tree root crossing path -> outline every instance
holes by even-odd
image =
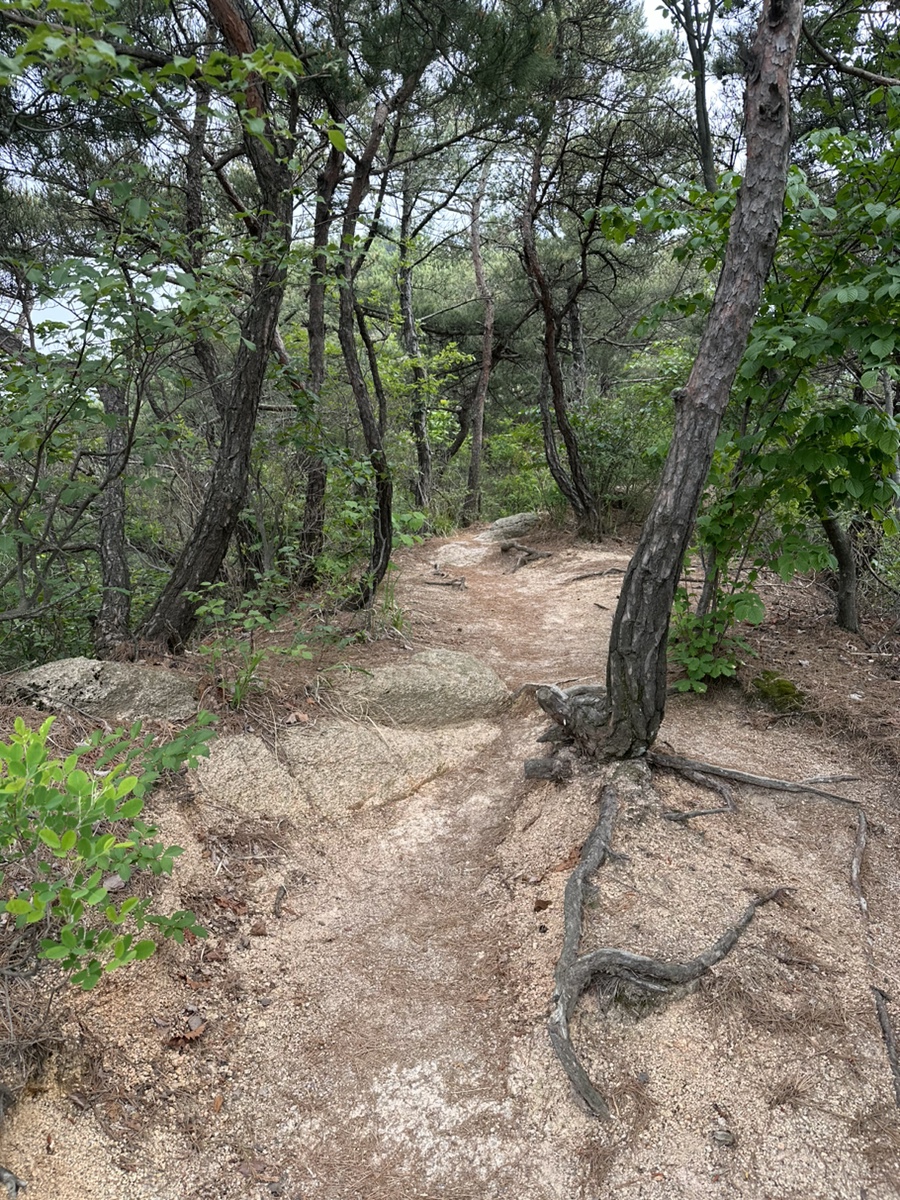
[[[217,1200],[272,1196],[299,1200],[548,1200],[733,1197],[884,1198],[900,1196],[895,1032],[900,1028],[898,872],[900,839],[895,788],[808,719],[771,720],[736,688],[671,699],[654,762],[594,767],[571,754],[534,701],[538,685],[569,689],[602,681],[606,643],[629,547],[613,541],[595,546],[531,532],[511,551],[476,531],[401,552],[391,602],[372,613],[377,640],[340,650],[343,667],[318,661],[302,679],[272,681],[271,719],[221,738],[189,787],[153,801],[164,838],[186,847],[164,901],[195,910],[211,936],[109,977],[93,995],[73,998],[64,1047],[51,1065],[46,1089],[24,1100],[4,1125],[1,1160],[27,1182],[33,1200]],[[522,762],[543,756],[563,766],[526,780]],[[705,762],[739,775],[704,774]]]

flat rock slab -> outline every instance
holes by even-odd
[[[190,720],[198,711],[195,682],[169,669],[126,663],[117,663],[76,657],[56,661],[12,675],[3,684],[2,693],[12,700],[28,703],[42,709],[74,708],[89,715],[125,723],[148,718],[180,722]]]
[[[486,721],[474,721],[439,730],[425,731],[379,726],[371,722],[332,720],[314,729],[292,730],[279,739],[277,756],[257,735],[242,735],[220,738],[212,744],[209,758],[201,762],[197,771],[200,797],[250,815],[301,818],[313,809],[336,819],[357,810],[402,800],[432,780],[446,774],[472,758],[499,735],[499,726]]]
[[[337,720],[314,730],[292,730],[283,743],[284,755],[290,765],[293,776],[305,789],[311,803],[321,811],[336,816],[354,810],[374,807],[404,799],[432,780],[450,773],[489,745],[500,734],[499,726],[486,721],[476,721],[428,731],[381,726],[372,723]]]
[[[450,543],[440,547],[436,555],[438,568],[444,568],[450,566],[467,566],[482,562],[497,551],[491,546],[456,543]]]
[[[498,541],[514,539],[525,536],[532,531],[542,518],[538,512],[524,512],[500,518],[492,523],[487,530],[478,535],[477,541]]]
[[[262,738],[254,734],[240,734],[217,738],[211,743],[209,756],[198,763],[197,774],[198,796],[225,810],[231,809],[241,814],[296,818],[309,812],[310,803],[308,791],[303,782],[292,775],[286,762],[280,743],[276,754]]]
[[[493,670],[468,654],[444,650],[429,650],[417,654],[404,664],[376,669],[370,674],[353,673],[336,683],[331,696],[333,707],[350,717],[369,718],[381,724],[431,729],[498,715],[509,696],[509,690]]]

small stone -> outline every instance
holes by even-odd
[[[735,1134],[726,1127],[714,1129],[711,1134],[711,1138],[714,1143],[725,1146],[734,1146],[737,1140]]]

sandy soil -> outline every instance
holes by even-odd
[[[900,1195],[900,1121],[872,988],[900,997],[898,884],[900,841],[895,774],[848,742],[835,721],[774,717],[734,689],[671,701],[661,740],[682,754],[792,780],[851,774],[858,780],[827,785],[865,806],[870,832],[861,874],[867,917],[849,884],[857,830],[855,809],[808,796],[737,787],[735,810],[675,824],[666,812],[716,806],[708,791],[657,771],[654,796],[621,812],[613,841],[621,857],[598,873],[584,946],[612,945],[676,960],[691,957],[714,941],[754,896],[778,886],[789,889],[786,904],[763,907],[733,953],[692,994],[647,1012],[584,999],[574,1036],[615,1117],[601,1124],[579,1110],[548,1043],[545,1025],[561,934],[563,888],[581,843],[595,821],[600,775],[584,769],[566,786],[524,781],[522,762],[547,724],[525,697],[512,707],[488,747],[398,801],[372,808],[346,802],[285,816],[271,812],[249,765],[240,811],[200,786],[155,801],[164,834],[187,849],[166,898],[197,911],[212,936],[112,976],[89,996],[71,998],[66,1043],[43,1084],[3,1124],[0,1160],[29,1182],[30,1200],[214,1200],[270,1196],[301,1200],[581,1200],[736,1196],[764,1200],[883,1200]],[[493,667],[512,689],[526,683],[591,681],[599,675],[621,576],[572,577],[626,566],[626,546],[574,544],[562,535],[533,540],[553,555],[512,573],[507,555],[470,533],[403,552],[395,584],[401,636],[344,652],[352,665],[372,667],[429,647],[465,650]],[[760,638],[780,639],[784,654],[837,677],[841,690],[859,688],[847,639],[825,635],[827,601],[784,592]],[[318,692],[298,675],[291,695],[279,692],[283,720]],[[433,564],[467,582],[465,588],[433,586]],[[815,654],[800,634],[814,629]],[[890,712],[878,728],[892,737]]]

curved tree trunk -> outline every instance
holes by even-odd
[[[551,288],[545,276],[538,256],[534,225],[534,218],[540,180],[540,149],[534,151],[530,189],[522,216],[523,261],[543,318],[543,350],[546,380],[553,412],[542,403],[542,424],[547,462],[556,483],[575,515],[579,533],[586,536],[595,536],[599,525],[596,503],[587,479],[575,433],[568,415],[563,374],[558,351],[560,329]],[[565,447],[568,471],[563,469],[555,443],[557,429]]]
[[[838,518],[816,499],[819,504],[820,522],[837,561],[836,598],[836,622],[839,627],[857,635],[860,631],[857,599],[858,593],[858,573],[853,548],[853,539],[849,530],[842,525]]]
[[[403,189],[400,234],[400,260],[397,277],[401,326],[401,344],[411,363],[412,385],[410,418],[417,459],[417,467],[413,490],[416,506],[425,513],[430,510],[433,482],[433,462],[428,433],[426,374],[421,363],[421,349],[413,310],[413,270],[410,258],[412,250],[409,234],[413,205],[413,198],[406,177]]]
[[[666,646],[672,602],[730,391],[754,321],[774,255],[782,217],[790,147],[790,78],[800,33],[802,0],[765,0],[752,54],[753,62],[746,89],[747,162],[730,228],[725,260],[701,344],[685,389],[676,394],[675,429],[660,485],[623,585],[611,635],[607,672],[609,719],[599,732],[593,750],[604,756],[636,757],[644,754],[656,738],[664,712],[666,692]]]
[[[368,140],[357,162],[342,226],[341,242],[343,255],[339,270],[340,297],[339,316],[339,339],[375,479],[375,506],[373,514],[373,542],[369,566],[360,581],[354,607],[363,607],[370,602],[389,565],[392,546],[392,480],[379,426],[360,364],[355,341],[355,306],[353,251],[360,209],[368,190],[374,160],[382,141],[389,116],[407,103],[418,82],[420,72],[415,72],[406,78],[393,96],[376,107]]]
[[[333,198],[340,179],[344,155],[332,145],[325,168],[318,176],[313,238],[313,253],[308,296],[308,350],[309,390],[318,401],[325,379],[326,339],[325,304],[328,267],[327,250],[333,218]],[[317,561],[323,548],[326,509],[327,467],[320,453],[313,451],[304,456],[302,464],[306,474],[305,502],[298,549],[302,565],[299,583],[303,588],[315,583]]]
[[[484,413],[493,364],[493,340],[495,309],[493,297],[487,282],[481,246],[480,214],[487,179],[489,163],[485,162],[478,193],[472,205],[471,250],[477,290],[484,307],[480,371],[470,412],[472,435],[466,495],[462,511],[463,524],[468,524],[478,519],[481,508],[481,473],[483,453]]]
[[[286,163],[288,156],[269,120],[264,85],[252,78],[245,91],[248,111],[266,119],[266,140],[246,133],[244,143],[260,193],[260,211],[254,222],[259,259],[253,269],[251,297],[240,327],[241,337],[230,386],[222,386],[220,443],[201,512],[165,586],[139,633],[144,640],[163,643],[177,649],[184,644],[195,623],[195,603],[189,595],[218,576],[243,505],[247,489],[253,433],[287,281],[286,262],[292,234],[292,179]],[[210,15],[231,52],[251,55],[256,48],[251,28],[233,0],[209,0]]]
[[[105,382],[98,388],[105,415],[113,420],[106,433],[107,472],[110,480],[102,495],[99,531],[99,552],[102,586],[102,599],[93,632],[94,651],[99,658],[111,657],[130,637],[131,584],[125,537],[126,491],[124,474],[130,451],[127,398],[124,388],[117,384]]]

